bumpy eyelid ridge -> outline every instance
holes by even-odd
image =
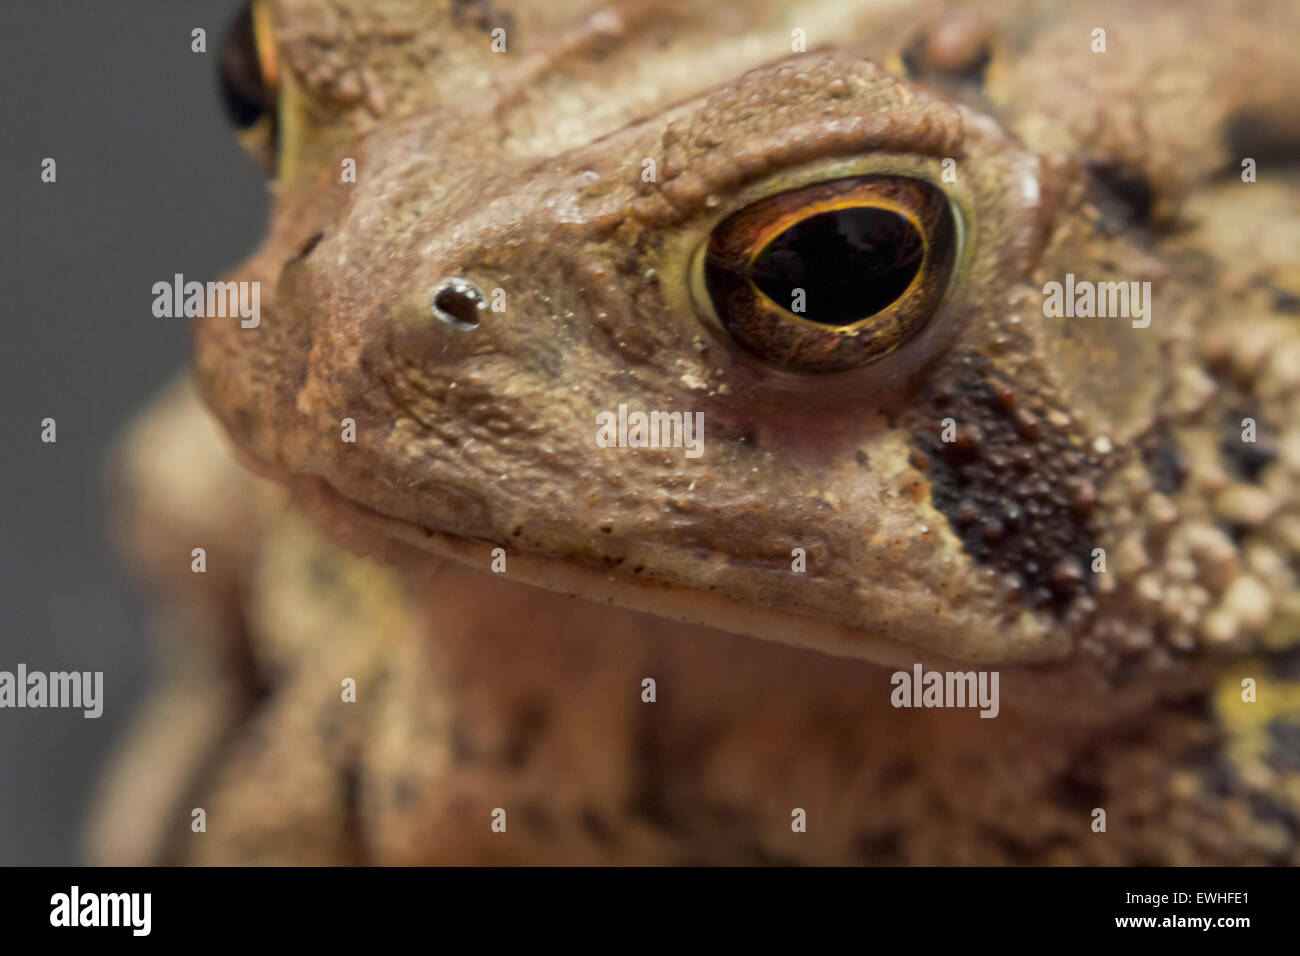
[[[850,161],[881,151],[934,160],[964,157],[965,124],[959,106],[910,88],[871,61],[829,55],[811,64],[805,59],[762,68],[700,100],[682,106],[663,129],[658,150],[660,177],[636,184],[640,194],[629,209],[634,217],[653,228],[673,228],[714,210],[718,200],[728,201],[751,185],[830,157]]]

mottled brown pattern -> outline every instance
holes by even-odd
[[[1298,863],[1297,675],[1279,666],[1300,636],[1300,335],[1297,330],[1297,5],[1283,0],[879,5],[871,1],[429,3],[422,0],[273,0],[281,95],[275,208],[265,243],[227,278],[262,282],[261,325],[198,319],[194,381],[160,402],[125,440],[119,468],[123,538],[186,650],[100,801],[94,854],[103,861],[459,863]],[[917,178],[942,191],[962,229],[945,298],[925,324],[877,361],[833,374],[778,372],[701,315],[690,265],[716,225],[753,202],[833,179],[866,175]],[[890,707],[890,671],[918,660],[931,667],[999,669],[1001,715]],[[704,412],[706,453],[597,447],[594,416],[618,408]],[[1151,323],[1044,317],[1042,286],[1069,273],[1090,281],[1151,282]],[[451,278],[505,304],[458,326],[434,315],[432,297]],[[200,583],[176,560],[199,541],[217,570]],[[960,426],[956,448],[935,441],[946,415]],[[207,834],[187,830],[194,805],[208,809]],[[133,815],[140,805],[163,808],[152,831]],[[1241,181],[1243,156],[1259,159],[1258,182]],[[507,25],[507,53],[491,52],[495,24]],[[1258,444],[1241,444],[1243,418],[1256,421]],[[1107,53],[1090,50],[1096,26],[1108,28]],[[1258,681],[1257,703],[1241,702],[1242,679]],[[342,419],[356,420],[356,443],[339,441]],[[342,679],[356,680],[357,703],[340,701]],[[792,29],[806,30],[808,53],[791,51]],[[357,182],[339,181],[342,160],[356,160]],[[794,808],[807,811],[808,832],[790,831]],[[507,833],[490,831],[494,809],[508,812]]]

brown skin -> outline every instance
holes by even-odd
[[[286,488],[328,534],[276,503],[286,493],[266,484],[191,527],[236,579],[241,619],[223,629],[247,703],[203,758],[154,779],[176,808],[155,836],[104,856],[227,862],[1296,862],[1300,786],[1291,754],[1297,695],[1258,655],[1293,656],[1298,623],[1300,342],[1294,320],[1297,184],[1269,155],[1258,118],[1282,116],[1300,72],[1283,40],[1297,25],[1293,5],[1128,4],[874,11],[873,4],[619,4],[594,17],[580,4],[275,3],[282,141],[270,237],[233,278],[262,282],[261,326],[197,320],[198,389],[247,464]],[[727,216],[775,194],[859,174],[920,178],[945,192],[965,231],[944,300],[919,329],[870,365],[828,375],[778,371],[721,332],[693,278],[695,252]],[[888,666],[975,661],[1002,671],[1002,715],[891,708]],[[704,412],[705,453],[595,447],[595,416],[618,407]],[[1042,285],[1070,273],[1095,281],[1151,281],[1151,321],[1044,318]],[[468,330],[435,319],[429,298],[450,277],[506,298]],[[134,794],[128,782],[109,794],[98,832],[109,835]],[[1224,440],[1226,425],[1255,417],[1262,451]],[[178,428],[202,434],[194,397],[176,400]],[[1241,183],[1240,157],[1259,154],[1259,183]],[[1259,703],[1239,702],[1241,677],[1260,681]],[[185,830],[193,806],[208,810],[207,834]],[[492,26],[507,24],[508,53],[490,52]],[[809,53],[789,55],[793,28],[805,29]],[[358,680],[357,703],[339,701],[342,678]],[[808,811],[808,833],[790,832],[792,808]],[[1095,26],[1108,29],[1107,53],[1090,51]],[[506,835],[488,828],[496,807],[510,815]],[[1268,135],[1293,144],[1298,131],[1272,122]],[[943,418],[960,426],[957,444],[940,441]],[[356,160],[357,182],[339,182],[342,159]],[[494,547],[506,550],[506,573],[489,573]],[[142,451],[134,486],[155,481]],[[1090,830],[1095,807],[1107,809],[1107,833]],[[791,549],[806,550],[807,572],[792,573]],[[1091,573],[1094,547],[1107,552],[1107,573]],[[657,680],[658,701],[640,700],[644,677]],[[340,441],[342,419],[356,420],[356,443]]]

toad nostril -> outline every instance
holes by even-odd
[[[479,323],[479,313],[487,306],[481,291],[462,279],[452,278],[443,281],[434,292],[431,301],[433,314],[444,322],[458,329],[467,330],[475,328]]]
[[[299,248],[293,258],[298,260],[306,258],[313,251],[323,238],[323,232],[317,232],[306,240]]]

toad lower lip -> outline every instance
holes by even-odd
[[[838,622],[793,613],[679,585],[655,582],[526,551],[511,551],[508,556],[508,575],[515,580],[600,603],[610,603],[641,612],[840,656],[861,659],[889,666],[904,666],[915,660],[916,651],[883,632],[871,632]],[[315,477],[279,476],[320,523],[339,532],[348,546],[400,566],[420,566],[433,557],[453,560],[480,571],[490,569],[499,543],[461,536],[384,514],[346,497],[324,480]],[[940,664],[943,659],[930,656],[926,658]]]

